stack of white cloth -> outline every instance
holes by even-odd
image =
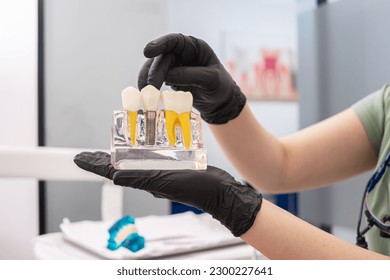
[[[145,238],[145,247],[139,251],[134,253],[125,248],[120,248],[114,251],[107,249],[107,242],[109,238],[108,230],[116,221],[109,221],[105,222],[97,221],[91,221],[71,222],[66,218],[60,226],[64,239],[77,245],[106,259],[149,259],[178,254],[233,245],[242,243],[242,240],[234,236],[222,225],[208,214],[195,214],[191,212],[184,213],[164,216],[152,216],[140,217],[135,219],[135,225],[139,234]]]

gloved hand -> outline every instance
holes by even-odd
[[[262,200],[262,195],[250,187],[241,184],[234,179],[231,175],[224,171],[215,167],[209,166],[207,171],[185,170],[115,170],[111,163],[111,159],[109,154],[102,152],[83,152],[75,156],[74,161],[80,168],[112,180],[117,185],[127,186],[147,191],[156,197],[163,198],[182,203],[195,207],[210,214],[218,220],[232,232],[234,236],[241,236],[252,226],[261,206]]]
[[[189,36],[185,36],[181,34],[168,34],[148,43],[144,50],[144,54],[148,59],[143,66],[140,71],[138,79],[138,87],[141,89],[149,84],[154,86],[159,89],[164,82],[175,90],[190,91],[193,95],[193,105],[200,113],[202,118],[207,122],[211,124],[223,124],[237,117],[242,110],[246,102],[246,98],[220,62],[214,52],[208,44],[202,40]]]

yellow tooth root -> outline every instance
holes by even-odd
[[[166,126],[167,134],[169,142],[172,147],[175,146],[176,142],[176,132],[175,128],[177,121],[177,113],[173,111],[167,110],[165,112]]]
[[[134,111],[128,111],[128,115],[129,125],[131,141],[133,146],[135,145],[136,141],[136,127],[137,121],[138,111],[132,112]]]
[[[190,116],[190,112],[183,112],[185,113],[181,113],[178,117],[180,124],[184,145],[186,149],[189,149],[191,142],[191,129]]]
[[[190,116],[190,112],[186,112],[182,113],[179,116],[176,112],[168,110],[167,110],[165,115],[166,121],[166,126],[168,139],[171,146],[175,146],[176,142],[176,125],[179,125],[181,129],[183,139],[183,143],[186,149],[190,149],[189,148],[191,144],[191,129]]]

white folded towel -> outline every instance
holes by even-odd
[[[235,237],[224,227],[219,222],[215,220],[208,214],[201,214],[197,215],[192,212],[184,212],[186,213],[164,216],[148,216],[135,219],[135,225],[138,229],[138,233],[145,238],[145,248],[139,251],[134,253],[125,248],[120,248],[116,251],[112,251],[106,248],[109,236],[108,230],[115,222],[88,221],[72,222],[65,218],[60,227],[65,239],[82,247],[102,257],[109,259],[147,259],[208,249],[242,243],[241,239]]]

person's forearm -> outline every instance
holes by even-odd
[[[291,135],[278,139],[265,130],[258,122],[247,105],[238,117],[223,125],[210,125],[211,130],[227,156],[243,177],[248,182],[264,191],[276,193],[302,190],[327,184],[355,175],[374,167],[377,159],[372,146],[356,114],[350,109],[324,121]]]
[[[285,157],[285,152],[283,147],[276,137],[267,132],[257,121],[249,109],[246,105],[240,115],[235,119],[223,125],[210,125],[210,129],[222,148],[228,158],[244,178],[252,184],[263,189],[268,189],[268,186],[280,186],[280,182],[283,172],[283,164]]]
[[[264,201],[253,225],[241,238],[260,252],[269,259],[367,259],[389,259],[389,257],[364,249],[340,239],[315,227],[284,210],[265,200]]]

